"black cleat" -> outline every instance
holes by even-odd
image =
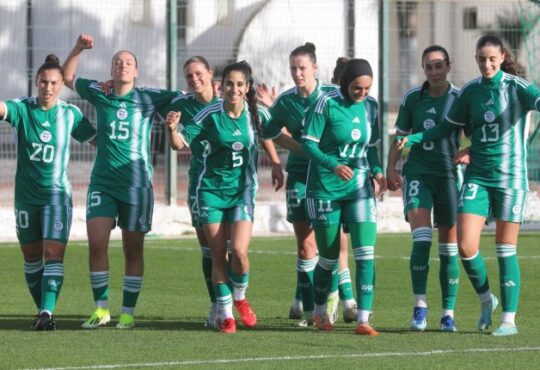
[[[39,331],[47,331],[56,330],[56,322],[55,322],[50,314],[46,312],[42,312],[39,316],[39,317],[34,327],[34,330]]]

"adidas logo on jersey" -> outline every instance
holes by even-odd
[[[119,107],[124,108],[126,108],[126,103],[125,102],[121,102],[119,106]]]
[[[436,111],[434,107],[430,108],[428,111],[427,109],[427,113],[434,114],[436,114]]]
[[[48,121],[44,121],[46,122],[42,123],[42,126],[45,127],[50,127],[50,123]]]
[[[354,123],[360,123],[359,117],[357,116],[351,121]]]
[[[494,103],[493,99],[491,98],[484,104],[487,105],[493,105]]]
[[[327,219],[327,217],[325,215],[321,214],[320,216],[319,214],[318,220],[326,221]]]
[[[233,134],[233,136],[242,136],[242,134],[240,130],[238,128]]]

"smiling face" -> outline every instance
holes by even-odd
[[[424,73],[430,85],[436,87],[446,85],[447,81],[447,76],[451,68],[449,63],[445,59],[445,55],[440,51],[434,51],[426,54],[422,60],[422,64],[424,71]]]
[[[302,54],[291,57],[289,61],[290,63],[290,70],[291,76],[294,82],[297,87],[301,88],[312,85],[315,80],[315,75],[317,68],[316,64],[312,62],[311,58],[308,55]]]
[[[38,90],[38,98],[40,105],[46,107],[50,107],[54,105],[62,88],[64,85],[63,77],[58,69],[46,69],[39,74],[36,79],[36,86]]]
[[[192,91],[197,94],[202,94],[207,91],[212,91],[212,80],[213,74],[211,70],[208,70],[204,64],[199,62],[193,62],[184,67],[184,75],[185,79],[190,91]]]
[[[138,75],[137,62],[135,56],[131,53],[127,51],[120,51],[114,55],[112,62],[111,71],[111,76],[114,82],[127,83],[133,83]]]
[[[504,61],[505,55],[502,51],[500,47],[491,44],[487,44],[480,48],[476,50],[476,61],[480,71],[483,77],[489,79],[493,78],[501,68],[501,66]]]
[[[225,99],[228,104],[237,106],[235,105],[243,104],[245,98],[248,91],[250,87],[245,75],[240,71],[232,70],[223,78],[222,89],[223,98]]]
[[[360,102],[366,98],[372,86],[373,80],[371,76],[367,75],[363,75],[358,77],[349,83],[348,88],[348,92],[350,99],[354,102]]]

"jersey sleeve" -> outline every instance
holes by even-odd
[[[378,120],[378,104],[376,100],[370,98],[365,102],[369,104],[367,110],[369,122],[371,123],[371,135],[370,140],[368,146],[373,147],[377,145],[380,140],[380,136]]]
[[[319,142],[322,135],[325,127],[328,114],[328,102],[329,96],[323,95],[317,102],[315,105],[310,108],[306,116],[305,121],[305,126],[302,135],[302,139],[306,141],[306,140],[313,141],[317,143]]]
[[[185,95],[184,94],[180,92],[176,92],[174,96],[171,97],[171,99],[169,103],[164,105],[158,109],[158,114],[164,119],[166,118],[167,114],[171,111],[173,111],[182,112],[183,106],[185,100],[184,99]],[[183,115],[182,115],[180,119],[180,123],[184,124],[187,123],[182,121],[184,117]]]
[[[76,78],[74,84],[75,91],[77,92],[82,99],[87,100],[93,103],[99,95],[104,95],[102,90],[97,81],[93,80],[89,80],[82,78]]]
[[[260,121],[261,127],[264,130],[264,127],[268,125],[268,124],[271,120],[271,116],[269,110],[266,108],[260,105],[257,106],[258,110],[258,113]],[[264,136],[264,131],[263,132],[263,138],[266,139]]]
[[[71,135],[73,138],[82,143],[90,141],[96,137],[97,131],[85,116],[81,112],[78,107],[71,105],[71,110],[74,115],[74,123]]]
[[[183,142],[188,146],[189,146],[194,139],[200,134],[204,127],[205,123],[205,121],[209,119],[210,118],[206,118],[200,121],[194,121],[186,125],[182,131],[181,132],[181,137]]]
[[[280,119],[282,109],[280,100],[278,100],[269,110],[270,119],[262,126],[263,139],[274,139],[281,135],[281,129],[285,126],[285,122]]]
[[[466,127],[469,121],[467,115],[469,111],[468,107],[467,90],[463,89],[454,101],[448,112],[448,113],[444,120],[451,124],[463,127]]]
[[[522,103],[527,110],[535,110],[540,111],[540,89],[536,86],[532,84],[524,85],[518,83],[518,88],[520,99]]]
[[[23,117],[22,106],[21,100],[10,100],[2,103],[5,104],[6,109],[5,110],[5,115],[1,118],[11,124],[11,126],[17,129]]]
[[[411,95],[407,94],[403,99],[402,103],[400,106],[395,126],[397,134],[407,134],[412,128],[412,116],[411,111],[409,107],[409,103],[407,98]]]

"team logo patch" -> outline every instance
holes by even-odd
[[[495,114],[491,111],[486,111],[484,115],[484,118],[486,122],[493,122],[495,119]]]
[[[138,222],[139,220],[139,224],[145,224],[147,221],[147,219],[145,215],[141,215],[143,216],[140,216]]]
[[[521,207],[519,205],[515,205],[512,209],[513,214],[518,215],[521,211]]]
[[[52,138],[52,134],[48,131],[43,131],[40,135],[40,140],[45,143],[49,143]]]
[[[353,140],[356,140],[360,139],[361,135],[361,131],[358,129],[353,129],[351,132],[351,136]]]
[[[424,129],[428,129],[433,127],[435,126],[435,122],[431,119],[426,119],[423,123],[423,125]]]
[[[241,151],[244,147],[244,145],[240,142],[234,142],[232,145],[232,149],[235,151]]]
[[[248,206],[250,205],[245,205],[244,210],[244,212],[248,215],[252,215],[253,211],[252,207]]]
[[[58,221],[53,224],[53,226],[54,230],[59,231],[61,231],[63,228],[64,227],[62,222]]]
[[[118,119],[123,120],[126,118],[127,118],[128,114],[127,110],[123,108],[119,108],[116,114]]]

